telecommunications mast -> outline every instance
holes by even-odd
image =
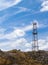
[[[33,33],[33,39],[32,50],[34,51],[38,51],[39,47],[38,49],[38,36],[37,27],[37,23],[35,21],[33,24],[33,30],[32,35]]]

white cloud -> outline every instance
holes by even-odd
[[[12,38],[12,40],[17,38],[20,37],[24,37],[26,35],[26,31],[29,31],[33,29],[33,27],[32,23],[28,25],[20,28],[13,28],[15,29],[11,32],[7,34],[4,34],[4,31],[3,34],[0,34],[0,39],[4,39],[2,38],[7,39],[11,40]],[[43,24],[39,24],[38,21],[34,20],[36,21],[32,21],[37,23],[37,27],[40,28],[47,27],[48,25]]]
[[[44,42],[46,43],[40,47],[40,50],[48,50],[48,42]]]
[[[25,47],[30,48],[32,47],[32,42],[29,42],[25,44]]]
[[[6,15],[0,16],[0,23],[4,22],[7,18],[8,16],[8,14],[4,14]]]
[[[24,46],[25,46],[25,45],[27,42],[27,40],[23,38],[19,38],[21,39],[17,39],[15,42],[14,40],[10,46],[14,48],[15,47],[19,47],[22,46],[20,47]],[[25,48],[26,47],[24,47],[24,48]]]
[[[0,29],[0,32],[1,34],[0,34],[0,39],[9,39],[9,40],[13,40],[13,39],[19,38],[19,37],[23,37],[26,34],[25,31],[23,29],[19,29],[19,28],[15,29],[12,32],[6,34],[4,34],[5,31],[4,31],[4,29],[3,29],[2,30]],[[2,32],[2,33],[1,32]]]
[[[44,39],[40,39],[38,40],[39,46],[41,46],[45,44],[45,40]]]
[[[32,43],[34,42],[27,42],[29,41],[24,38],[20,38],[18,39],[17,39],[5,42],[0,43],[0,48],[3,49],[3,47],[6,51],[6,48],[10,48],[7,50],[12,49],[21,49],[23,51],[31,51],[32,49]],[[42,50],[47,50],[48,48],[48,36],[47,39],[39,39],[38,41],[39,45],[39,49]]]
[[[47,39],[39,39],[38,42],[39,50],[48,50],[48,37],[45,38]],[[26,46],[25,52],[26,51],[31,51],[32,49],[32,47],[33,41],[30,43],[26,43],[25,47]]]
[[[48,50],[48,41],[45,37],[45,39],[39,39],[38,42],[39,50]]]
[[[32,30],[32,26],[33,28],[32,24],[26,26],[22,29],[25,31],[27,31]]]
[[[13,39],[24,36],[25,34],[25,32],[23,30],[19,29],[15,29],[14,31],[10,33],[5,35],[4,38],[9,39]]]
[[[6,50],[7,48],[12,49],[21,49],[23,51],[24,48],[24,52],[26,47],[25,45],[27,42],[28,41],[24,38],[20,38],[18,39],[9,41],[0,43],[0,48],[3,50],[7,51]],[[3,48],[4,48],[5,49],[3,49]]]
[[[11,40],[15,39],[19,37],[23,37],[25,34],[24,30],[20,29],[18,29],[18,28],[13,30],[12,32],[5,34],[6,29],[2,28],[0,28],[0,39],[7,39]]]
[[[12,12],[8,13],[7,12],[2,16],[0,18],[0,23],[4,22],[5,21],[10,17],[16,15],[20,13],[25,12],[29,10],[28,8],[20,7],[16,7],[16,8],[20,9],[16,11],[11,13]]]
[[[0,47],[8,46],[9,45],[8,41],[7,43],[2,42],[1,44],[0,42]]]
[[[9,13],[10,16],[19,14],[19,13],[29,11],[29,9],[24,7],[17,7],[19,10],[13,13],[11,13],[11,15]]]
[[[40,0],[40,1],[44,2],[42,1],[48,1],[46,0]]]
[[[1,28],[0,26],[0,39],[2,39],[2,37],[3,37],[6,30],[5,28]]]
[[[16,5],[22,1],[23,0],[12,0],[12,1],[0,0],[0,11],[10,7]]]
[[[4,33],[6,30],[6,29],[0,27],[0,33]]]
[[[28,25],[23,28],[24,31],[29,31],[33,29],[33,23],[36,22],[37,24],[37,28],[43,28],[48,27],[48,25],[46,25],[43,23],[39,23],[39,21],[35,20],[31,22],[34,22]]]
[[[39,45],[39,49],[42,50],[48,49],[48,40],[46,36],[46,39],[42,39],[38,40]]]
[[[40,10],[41,12],[48,11],[48,0],[44,1],[43,2],[41,5],[42,8]]]
[[[0,29],[2,32],[3,30],[3,34],[0,34],[0,39],[9,39],[9,41],[0,43],[0,47],[4,47],[4,48],[8,46],[9,48],[13,49],[14,48],[23,50],[22,47],[23,47],[25,52],[26,51],[28,50],[29,52],[30,48],[33,49],[31,48],[32,42],[27,42],[29,41],[24,38],[24,37],[26,33],[26,31],[28,31],[32,30],[32,23],[28,25],[22,28],[23,27],[19,28],[14,28],[14,29],[11,33],[5,34],[4,33],[5,30],[4,29]],[[42,49],[47,49],[48,47],[47,48],[48,44],[48,36],[45,41],[45,39],[39,39],[38,42],[41,50]],[[40,24],[36,21],[37,23],[38,28],[41,28],[45,25]],[[46,43],[46,41],[47,41],[47,42]],[[45,46],[45,44],[46,44],[46,45]]]
[[[26,50],[25,48],[25,52],[29,51],[33,51],[31,49],[27,48]]]

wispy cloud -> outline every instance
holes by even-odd
[[[42,50],[48,50],[48,40],[45,39],[43,40],[44,39],[40,40],[40,44],[38,45],[40,45],[39,49]]]
[[[4,38],[11,39],[12,39],[24,36],[25,34],[25,32],[23,30],[19,29],[15,29],[13,32],[8,34],[4,36]]]
[[[8,14],[4,14],[6,15],[0,16],[0,24],[5,21],[8,17]]]
[[[4,42],[4,43],[2,42],[2,43],[0,43],[0,46],[2,50],[5,50],[6,51],[6,47],[8,47],[9,49],[15,49],[16,48],[16,49],[21,49],[23,51],[25,50],[26,47],[26,45],[28,42],[25,38],[20,38],[21,39],[11,40],[11,41]],[[2,47],[3,47],[3,48]],[[5,48],[4,47],[5,47]],[[4,49],[3,49],[4,48]],[[7,49],[8,50],[8,49]]]
[[[30,10],[30,9],[23,7],[15,7],[19,9],[18,11],[14,12],[11,14],[9,14],[9,16],[16,15],[23,12],[29,12]]]
[[[18,4],[23,0],[12,0],[8,1],[4,0],[0,0],[0,11],[13,6]]]
[[[39,39],[38,42],[39,50],[48,50],[48,41],[47,37],[44,39]],[[32,47],[33,41],[30,43],[26,43],[25,47],[26,45],[26,50],[24,51],[31,51],[32,49]]]
[[[46,37],[45,37],[44,36],[42,37],[42,36],[40,36],[40,34],[42,35],[45,35],[45,36],[48,34],[47,28],[48,28],[48,22],[46,23],[45,22],[48,21],[48,19],[45,21],[43,17],[45,17],[46,20],[46,17],[45,17],[46,16],[46,13],[45,16],[40,16],[40,12],[42,15],[43,13],[41,13],[41,12],[48,11],[48,0],[41,0],[39,1],[39,0],[33,1],[31,0],[32,1],[28,0],[27,1],[25,0],[24,2],[23,0],[0,0],[0,49],[3,49],[3,50],[9,50],[9,49],[13,49],[14,47],[15,49],[20,49],[24,51],[30,51],[32,48],[31,48],[32,46],[31,46],[33,42],[31,39],[32,39],[32,33],[31,33],[33,28],[33,22],[36,22],[37,23],[37,28],[38,28],[39,32],[43,32],[39,34],[39,37],[41,37],[41,39],[39,38],[38,42],[39,42],[40,49],[47,49],[48,47],[47,46],[48,46],[48,41],[47,41],[48,39],[46,39]],[[39,12],[39,8],[41,8]],[[42,17],[44,21],[42,21]],[[41,7],[40,7],[40,4],[41,4]],[[36,9],[36,7],[39,7]],[[29,3],[29,1],[31,2]],[[44,30],[44,31],[41,31]],[[36,4],[38,4],[36,5]],[[32,21],[32,20],[34,20]],[[3,27],[5,27],[3,28]],[[28,3],[28,4],[27,4]],[[32,3],[33,3],[33,4]],[[27,5],[26,5],[27,4]],[[37,16],[36,16],[37,15]],[[41,19],[41,20],[40,19]],[[3,22],[3,23],[2,23]],[[44,38],[43,37],[44,37]],[[43,38],[43,39],[42,38]],[[47,41],[47,42],[46,41]],[[45,45],[46,44],[46,45]]]
[[[31,24],[24,27],[23,29],[24,31],[28,31],[33,29],[33,23],[36,22],[37,24],[37,28],[43,28],[48,27],[48,25],[42,24],[44,23],[39,23],[39,21],[35,20],[34,21],[33,20]]]
[[[4,23],[7,19],[8,21],[8,18],[12,16],[17,15],[20,13],[27,12],[29,11],[29,9],[24,7],[16,7],[18,10],[11,13],[12,12],[8,13],[10,12],[6,12],[4,15],[0,16],[0,25],[3,21]]]
[[[24,27],[23,30],[26,31],[32,30],[32,26],[33,28],[32,24],[31,22],[31,24]]]
[[[47,0],[43,1],[43,3],[41,5],[41,9],[40,10],[41,12],[48,11],[48,0]]]
[[[24,38],[20,38],[20,39],[12,40],[12,41],[2,42],[2,43],[0,43],[0,47],[2,50],[5,50],[5,51],[8,50],[7,48],[9,48],[9,49],[15,49],[16,48],[16,49],[21,49],[22,51],[31,51],[32,50],[32,44],[33,42],[30,41],[29,43],[27,39]],[[40,39],[38,41],[39,44],[38,45],[39,45],[39,48],[40,50],[48,50],[48,41],[46,39]],[[6,48],[6,47],[8,47]],[[3,49],[3,48],[5,48]],[[47,41],[47,42],[46,41]]]
[[[12,49],[15,48],[19,49],[19,48],[24,51],[28,51],[31,50],[32,41],[29,42],[26,38],[23,37],[25,37],[27,33],[25,33],[31,30],[32,32],[32,26],[33,28],[32,23],[30,23],[30,24],[23,27],[19,27],[17,28],[16,26],[12,32],[5,34],[4,35],[4,31],[7,29],[2,29],[4,28],[0,29],[1,32],[2,30],[2,34],[0,34],[0,39],[4,40],[2,39],[8,39],[8,41],[2,42],[0,43],[0,47],[4,47],[4,48],[8,46],[8,47]],[[44,41],[47,41],[44,39],[40,39],[38,40],[40,48],[41,49],[47,48],[46,47],[45,44],[47,45],[48,44]],[[42,28],[46,26],[47,25],[42,24],[39,24],[37,20],[32,21],[37,23],[37,27],[40,28]],[[42,46],[45,46],[45,47],[42,48]],[[21,47],[24,46],[23,48]]]
[[[3,36],[0,37],[0,39],[4,38],[7,39],[11,39],[9,40],[14,39],[20,37],[24,37],[26,34],[26,32],[31,31],[32,31],[33,27],[33,23],[30,24],[23,27],[14,27],[14,30],[12,32],[5,34],[3,32]],[[48,27],[48,25],[42,24],[41,22],[41,24],[37,22],[39,21],[36,20],[32,21],[37,23],[37,27],[39,28],[43,28]]]
[[[11,33],[6,34],[2,33],[4,34],[0,35],[0,39],[6,39],[13,40],[19,37],[23,37],[25,34],[24,30],[18,29],[14,29]]]
[[[12,35],[10,35],[11,37],[9,37],[8,36],[6,38],[11,39],[9,41],[2,42],[0,43],[0,46],[2,50],[4,48],[4,50],[6,50],[7,45],[9,49],[13,49],[16,48],[16,49],[21,49],[22,51],[31,51],[32,50],[32,43],[33,43],[33,41],[31,41],[29,42],[27,39],[24,38],[24,37],[21,37],[22,35],[20,36],[20,33],[18,31],[20,38],[16,38],[16,39],[14,37],[12,37]],[[39,48],[40,50],[43,50],[43,49],[45,50],[45,49],[48,49],[48,37],[45,37],[45,39],[39,39],[38,42],[39,43]],[[16,35],[16,33],[14,35]],[[13,40],[12,38],[14,38]],[[24,34],[23,35],[24,36]],[[4,47],[2,48],[2,47]],[[7,49],[8,50],[8,49]]]

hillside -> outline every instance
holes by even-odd
[[[35,51],[27,52],[22,52],[19,50],[14,50],[16,49],[5,52],[0,50],[0,65],[48,65],[48,51],[41,51],[35,52],[37,51],[33,52]]]

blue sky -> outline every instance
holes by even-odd
[[[3,51],[14,49],[21,49],[23,51],[28,51],[32,49],[31,47],[33,46],[31,46],[33,41],[31,40],[33,40],[32,33],[32,26],[33,28],[32,23],[35,22],[37,23],[38,33],[38,42],[40,47],[38,47],[42,50],[48,50],[48,0],[0,0],[0,49],[5,50]]]

